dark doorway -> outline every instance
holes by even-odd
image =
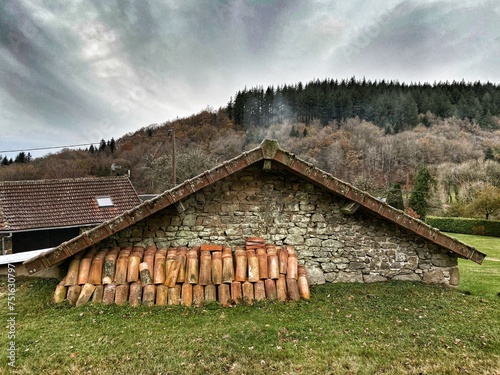
[[[18,253],[26,251],[42,249],[54,247],[59,245],[62,243],[79,235],[80,231],[78,227],[74,228],[68,228],[44,230],[32,231],[13,233],[12,242],[12,249],[13,253]]]

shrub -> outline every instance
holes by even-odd
[[[444,217],[434,217],[428,216],[426,219],[426,223],[433,227],[437,228],[442,231],[446,232],[466,234],[490,236],[500,237],[500,221],[466,218]]]

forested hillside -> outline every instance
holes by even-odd
[[[417,171],[425,166],[433,178],[430,212],[483,216],[484,212],[470,205],[486,190],[500,187],[500,86],[488,83],[469,83],[461,82],[411,85],[394,82],[352,81],[327,80],[265,88],[259,87],[239,91],[226,107],[215,110],[208,108],[187,118],[147,126],[116,139],[102,140],[100,145],[78,150],[68,150],[32,160],[26,153],[20,153],[13,161],[4,157],[0,169],[0,180],[42,179],[125,174],[130,170],[131,180],[139,193],[159,193],[171,187],[172,128],[175,128],[177,152],[177,182],[180,182],[259,144],[265,137],[278,139],[282,147],[313,163],[319,167],[380,197],[385,197],[392,187],[400,186],[405,199],[409,198]]]
[[[428,118],[418,115],[430,113],[442,118],[455,117],[462,119],[474,120],[483,128],[495,128],[494,116],[500,115],[500,86],[489,83],[469,83],[463,82],[424,84],[408,84],[390,81],[357,81],[353,78],[349,80],[316,80],[305,84],[299,83],[292,85],[246,88],[236,93],[235,98],[230,100],[227,109],[235,124],[245,126],[254,125],[260,127],[288,121],[302,122],[307,125],[315,119],[325,126],[333,121],[342,121],[348,118],[356,117],[371,122],[384,129],[386,133],[397,133],[414,127],[420,123],[429,126]]]

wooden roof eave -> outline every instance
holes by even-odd
[[[348,199],[359,204],[377,215],[430,241],[455,253],[459,256],[469,259],[481,265],[486,255],[473,247],[443,233],[420,220],[416,219],[378,199],[372,196],[368,193],[360,190],[348,183],[340,180],[329,174],[298,158],[293,154],[280,149],[276,153],[274,157],[276,161],[290,170],[317,185],[335,194]]]
[[[23,263],[30,275],[40,271],[45,268],[51,267],[56,265],[87,248],[151,215],[173,204],[178,202],[192,194],[253,164],[263,159],[264,157],[263,149],[259,146],[205,172],[186,181],[150,200],[145,201],[138,206],[122,214],[115,218],[101,224],[64,243],[53,249],[28,260]]]

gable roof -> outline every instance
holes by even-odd
[[[106,178],[88,178],[20,181],[0,182],[0,232],[11,232],[28,230],[91,225],[99,224],[111,219],[141,203],[137,194],[128,177],[108,177]],[[96,197],[110,197],[114,205],[105,207],[99,207]]]
[[[453,252],[461,257],[469,259],[480,264],[486,255],[476,249],[431,227],[420,220],[414,218],[361,190],[345,182],[280,148],[276,140],[265,140],[257,147],[217,166],[149,200],[113,219],[108,221],[49,251],[27,261],[24,264],[30,274],[40,271],[44,268],[53,266],[79,252],[155,213],[184,199],[194,193],[256,163],[261,161],[278,163],[290,171],[328,191],[358,204],[372,213],[414,233],[419,236]]]

